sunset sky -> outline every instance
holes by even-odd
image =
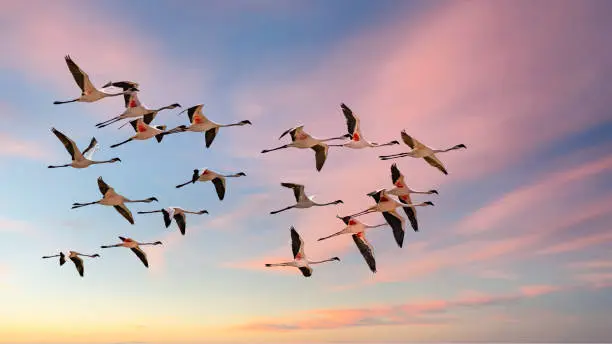
[[[612,1],[325,1],[238,0],[226,1],[0,1],[0,179],[0,343],[237,342],[545,341],[612,342],[612,39]],[[221,129],[210,149],[205,148],[204,134],[186,133],[108,148],[134,134],[130,126],[98,129],[93,125],[123,112],[122,96],[96,102],[53,105],[53,101],[75,98],[80,93],[63,59],[68,53],[98,87],[109,81],[139,81],[141,101],[154,108],[177,102],[185,108],[201,103],[209,119],[224,124],[249,119],[254,125]],[[349,235],[321,242],[315,240],[344,228],[335,215],[349,215],[373,204],[367,192],[392,186],[389,169],[395,161],[413,190],[437,189],[440,195],[415,195],[414,201],[431,200],[436,206],[418,209],[420,233],[407,230],[403,248],[397,247],[388,226],[366,234],[374,248],[379,272],[371,274]],[[371,141],[399,140],[402,129],[431,147],[446,148],[462,142],[469,148],[438,155],[450,173],[446,176],[419,159],[378,160],[379,155],[408,151],[408,145],[358,150],[331,148],[323,170],[317,173],[312,150],[287,149],[263,155],[260,150],[288,143],[277,136],[300,123],[316,138],[346,134],[340,103],[345,103],[360,117],[363,134]],[[97,205],[71,211],[72,203],[100,199],[96,179],[100,176],[126,198],[158,197],[159,203],[129,205],[137,222],[132,226],[112,208]],[[100,161],[120,156],[122,162],[83,169],[50,169],[46,166],[70,163],[70,157],[50,128],[61,130],[83,150],[95,136],[102,148],[93,156]],[[304,278],[297,269],[266,269],[264,263],[291,260],[289,227],[293,225],[303,237],[308,257],[315,260],[338,256],[342,262],[316,265],[311,278]],[[210,182],[174,188],[191,177],[193,169],[206,167],[224,173],[246,172],[246,177],[228,180],[225,200],[219,201]],[[268,213],[294,203],[292,192],[280,186],[281,182],[301,183],[320,201],[344,200],[343,205]],[[165,229],[161,214],[139,215],[135,212],[171,206],[210,211],[210,215],[187,216],[187,234],[181,237],[175,223]],[[162,246],[144,246],[151,266],[147,270],[127,248],[100,249],[100,245],[116,244],[120,235],[143,241],[164,241]],[[98,259],[85,259],[85,278],[78,276],[73,264],[41,259],[60,250],[102,255]],[[153,124],[174,127],[189,122],[177,109],[160,112]],[[384,222],[382,215],[374,213],[360,218],[370,225]]]

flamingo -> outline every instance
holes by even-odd
[[[190,126],[182,125],[177,127],[163,134],[164,135],[187,131],[196,132],[205,132],[205,137],[206,147],[209,148],[216,136],[220,128],[225,127],[251,125],[252,123],[248,120],[244,120],[236,123],[228,124],[218,124],[208,119],[202,112],[203,104],[198,104],[180,112],[179,115],[186,111],[187,111],[190,122]]]
[[[128,139],[119,143],[109,146],[112,148],[122,145],[133,140],[146,140],[155,137],[158,142],[161,142],[163,138],[163,134],[166,128],[166,125],[154,126],[149,125],[153,119],[155,115],[153,114],[148,114],[140,118],[136,119],[129,122],[132,126],[136,132],[136,134]]]
[[[149,109],[139,101],[138,96],[136,91],[133,91],[126,95],[125,104],[126,110],[121,114],[115,117],[103,122],[96,124],[96,127],[102,128],[119,121],[127,118],[131,118],[140,117],[146,115],[152,115],[152,120],[161,111],[169,109],[173,109],[181,106],[180,104],[176,103],[171,104],[166,106],[155,109]],[[122,128],[126,123],[118,128]]]
[[[341,200],[337,200],[333,202],[325,203],[322,204],[314,202],[314,196],[306,196],[304,192],[304,185],[297,184],[291,183],[281,183],[281,187],[282,186],[293,189],[293,191],[297,204],[275,211],[270,212],[270,214],[275,214],[287,210],[294,208],[302,209],[307,208],[314,206],[324,206],[338,204],[344,202]]]
[[[86,203],[73,203],[72,209],[78,208],[95,204],[99,204],[109,206],[113,206],[130,224],[134,225],[134,220],[130,210],[126,207],[125,203],[149,203],[154,201],[158,201],[157,198],[153,197],[141,200],[131,200],[115,192],[115,190],[103,181],[102,177],[99,177],[97,181],[99,189],[104,198],[97,201]]]
[[[222,175],[211,170],[204,168],[201,173],[196,168],[193,172],[192,179],[189,181],[182,184],[176,186],[176,188],[180,188],[188,184],[198,181],[204,182],[208,181],[212,181],[219,199],[223,201],[226,190],[226,178],[231,178],[245,176],[247,175],[243,172],[241,172],[229,175]]]
[[[71,156],[72,162],[69,164],[53,166],[48,166],[48,168],[70,167],[77,168],[86,168],[94,164],[113,163],[122,161],[118,158],[115,158],[104,161],[95,161],[91,160],[95,152],[99,147],[99,146],[95,137],[91,139],[89,146],[81,153],[75,142],[53,127],[51,130],[63,144],[68,152]]]
[[[320,261],[309,261],[304,253],[304,243],[302,239],[298,233],[293,226],[290,229],[291,234],[292,248],[294,259],[290,262],[270,264],[265,264],[266,267],[289,266],[298,268],[300,270],[304,277],[310,277],[312,274],[312,269],[310,265],[318,264],[330,261],[340,261],[339,257],[334,257]]]
[[[367,225],[349,216],[342,217],[336,216],[346,224],[346,227],[340,231],[325,237],[319,238],[318,241],[325,240],[339,235],[348,234],[352,234],[352,237],[356,245],[366,262],[368,266],[373,273],[376,273],[376,264],[371,244],[367,240],[365,236],[365,230],[380,227],[388,225],[386,223],[372,226],[373,225]]]
[[[123,247],[130,248],[142,262],[146,268],[149,268],[147,259],[146,254],[140,247],[146,245],[162,245],[162,242],[160,241],[145,243],[137,242],[131,238],[127,238],[119,236],[119,238],[122,242],[118,244],[110,245],[104,245],[100,247],[102,248]]]
[[[168,207],[163,209],[151,211],[141,211],[137,214],[142,214],[155,213],[162,212],[166,229],[170,226],[173,217],[174,218],[180,231],[182,235],[185,235],[186,227],[186,213],[199,215],[204,214],[208,214],[208,210],[203,210],[195,212],[185,210],[179,207]]]
[[[406,145],[413,149],[409,152],[383,156],[378,156],[382,160],[387,160],[409,156],[415,158],[423,158],[430,165],[438,169],[447,176],[448,173],[441,161],[435,156],[435,153],[441,153],[463,148],[468,148],[463,144],[459,144],[447,149],[432,149],[407,134],[404,129],[401,133],[402,139]]]
[[[101,256],[98,254],[89,255],[76,252],[72,251],[69,251],[68,258],[74,263],[77,270],[80,276],[83,277],[84,275],[84,269],[83,260],[78,256],[84,256],[93,258]],[[60,257],[59,262],[61,267],[66,261],[64,252],[60,252],[59,254],[48,256],[41,257],[44,259],[56,257]]]
[[[327,141],[343,139],[351,136],[348,134],[338,137],[326,139],[320,139],[314,138],[303,130],[304,126],[300,125],[298,126],[287,130],[278,138],[280,139],[289,133],[292,141],[292,142],[288,144],[275,148],[263,150],[261,153],[265,153],[286,148],[293,147],[303,149],[313,149],[315,152],[316,167],[317,171],[321,170],[326,160],[328,152],[329,145],[325,143]]]
[[[384,144],[380,144],[373,142],[367,141],[364,137],[361,131],[360,126],[360,121],[358,117],[354,115],[351,109],[347,107],[343,102],[341,107],[346,120],[348,133],[351,139],[348,141],[340,145],[346,147],[355,149],[359,149],[369,147],[380,147],[399,144],[398,140],[394,140]],[[329,145],[332,146],[337,146],[335,145]]]
[[[136,86],[118,93],[107,93],[95,88],[91,82],[88,75],[82,70],[78,66],[71,58],[68,54],[65,58],[67,65],[75,81],[82,91],[81,97],[66,101],[54,101],[54,104],[62,104],[76,102],[86,102],[91,103],[107,97],[119,96],[127,93],[131,91],[138,91]]]
[[[392,181],[395,187],[387,192],[390,195],[398,196],[399,202],[406,204],[411,204],[412,202],[410,197],[410,193],[419,194],[438,194],[438,191],[434,189],[427,191],[416,191],[409,188],[404,181],[404,177],[396,166],[395,162],[391,167],[391,175]],[[414,231],[418,231],[418,224],[416,216],[416,209],[412,206],[407,207],[403,207]]]
[[[395,240],[399,247],[402,247],[404,236],[404,218],[397,213],[396,208],[401,207],[407,212],[406,208],[413,206],[434,206],[432,202],[428,201],[417,204],[405,204],[397,202],[388,195],[385,189],[379,190],[367,194],[376,201],[376,205],[372,206],[361,212],[349,216],[351,217],[355,217],[374,212],[381,212],[383,216],[392,229]]]

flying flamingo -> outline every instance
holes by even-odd
[[[447,176],[448,173],[441,161],[435,156],[435,153],[439,153],[446,152],[462,148],[468,148],[463,144],[459,144],[447,149],[431,149],[407,134],[404,129],[401,133],[402,139],[406,145],[413,149],[409,152],[402,153],[383,156],[378,156],[382,160],[387,160],[409,156],[415,158],[422,158],[430,165],[438,169]]]
[[[68,55],[64,58],[75,81],[82,91],[81,97],[66,101],[54,101],[54,104],[61,104],[75,102],[87,102],[89,103],[97,101],[103,98],[123,95],[131,91],[138,91],[138,89],[134,87],[128,90],[124,90],[123,92],[115,93],[107,93],[95,88],[91,82],[88,75],[82,70],[78,66]]]
[[[218,124],[208,119],[202,112],[203,104],[198,104],[180,112],[179,115],[186,111],[187,111],[190,123],[190,126],[182,125],[177,127],[163,134],[164,135],[187,131],[196,132],[205,132],[205,137],[206,147],[209,148],[216,136],[220,128],[225,127],[251,125],[252,123],[248,120],[244,120],[236,123],[228,124]]]
[[[180,104],[176,103],[171,104],[166,106],[155,109],[149,109],[138,100],[138,91],[133,91],[126,95],[126,99],[125,104],[126,110],[119,115],[106,121],[96,124],[97,128],[102,128],[119,121],[127,118],[131,118],[140,117],[146,115],[152,115],[152,120],[161,111],[169,109],[173,109],[181,106]],[[126,123],[118,128],[122,128]]]
[[[155,213],[161,212],[163,214],[164,222],[167,229],[170,225],[173,218],[174,218],[180,231],[182,235],[185,235],[186,227],[186,213],[199,215],[204,214],[208,214],[208,210],[203,210],[195,212],[185,210],[179,207],[168,207],[163,209],[151,211],[139,211],[138,214],[142,214]]]
[[[133,140],[146,140],[155,137],[158,142],[161,142],[163,138],[163,134],[166,128],[166,125],[154,126],[149,125],[153,119],[154,114],[148,114],[144,116],[135,120],[129,122],[135,130],[136,134],[128,139],[119,143],[109,146],[112,148],[122,145]]]
[[[77,270],[80,276],[83,277],[84,275],[84,269],[83,260],[78,256],[84,256],[93,258],[101,256],[98,254],[89,255],[76,252],[72,251],[69,251],[68,258],[74,263]],[[59,262],[61,267],[66,261],[64,252],[60,252],[59,254],[48,256],[42,256],[43,259],[56,257],[60,256]]]
[[[119,236],[119,238],[122,242],[122,243],[111,245],[105,245],[100,247],[102,248],[123,247],[130,248],[142,262],[144,266],[148,268],[148,263],[146,255],[144,251],[139,247],[146,245],[162,245],[161,241],[152,242],[148,243],[144,243],[138,242],[130,238],[126,238]]]
[[[344,139],[351,136],[348,134],[342,136],[326,139],[320,139],[314,138],[303,130],[303,125],[298,126],[287,130],[278,138],[280,139],[289,133],[292,141],[292,142],[288,144],[275,148],[263,150],[261,153],[265,153],[286,148],[293,147],[301,149],[313,149],[315,152],[316,167],[317,171],[321,170],[326,160],[328,152],[329,145],[325,143],[327,141]],[[341,146],[340,144],[335,146]]]
[[[344,202],[341,200],[337,200],[333,202],[325,203],[322,204],[314,202],[314,196],[306,196],[304,192],[304,185],[297,184],[291,183],[281,183],[281,187],[282,186],[293,189],[293,191],[297,204],[275,211],[270,212],[270,214],[275,214],[289,209],[296,208],[300,209],[309,208],[313,206],[324,206],[338,204]]]
[[[360,121],[358,117],[342,102],[341,107],[346,120],[348,133],[349,133],[350,140],[346,142],[341,145],[342,146],[355,149],[359,149],[369,147],[380,147],[399,144],[398,140],[394,140],[384,144],[380,144],[373,142],[367,141],[364,137],[361,131],[360,126]]]
[[[246,176],[245,172],[241,172],[229,175],[222,175],[211,170],[204,168],[201,173],[196,168],[193,172],[192,179],[189,181],[182,184],[176,186],[176,188],[180,188],[188,184],[197,182],[198,181],[204,182],[208,181],[212,181],[219,199],[223,201],[226,190],[226,178],[233,178],[237,177]]]
[[[348,234],[352,234],[352,237],[356,245],[366,262],[368,266],[373,273],[376,273],[376,264],[372,247],[365,237],[365,230],[380,227],[388,225],[386,223],[372,226],[371,225],[367,225],[349,216],[342,217],[336,216],[346,224],[346,227],[340,231],[328,236],[317,239],[320,241],[325,240],[339,235]]]
[[[72,162],[69,164],[53,166],[48,166],[48,168],[70,167],[77,168],[86,168],[94,164],[113,163],[122,161],[118,158],[115,158],[104,161],[95,161],[91,160],[95,152],[99,147],[96,139],[92,138],[88,147],[81,153],[75,142],[53,127],[51,130],[63,144],[68,152],[71,156]]]
[[[361,212],[349,216],[354,217],[359,216],[373,212],[381,212],[383,216],[392,229],[395,240],[399,247],[402,247],[405,232],[403,227],[405,222],[404,218],[399,215],[396,210],[397,207],[409,208],[409,206],[433,206],[434,204],[428,201],[417,204],[405,204],[397,202],[388,195],[385,189],[379,190],[367,194],[376,201],[376,205],[372,206]]]
[[[409,188],[404,181],[404,177],[396,166],[395,162],[391,167],[391,175],[392,181],[395,187],[387,192],[389,195],[393,195],[398,196],[399,202],[406,204],[411,204],[412,202],[410,197],[410,193],[419,194],[438,194],[437,190],[433,189],[428,191],[415,191]],[[414,231],[418,231],[418,224],[416,216],[416,209],[412,205],[407,207],[403,207]]]
[[[153,197],[141,200],[131,200],[121,195],[117,194],[113,188],[109,186],[103,181],[102,176],[97,179],[98,185],[100,191],[103,196],[103,198],[97,201],[86,203],[73,203],[72,209],[78,208],[86,206],[95,204],[99,204],[109,206],[113,206],[129,223],[134,224],[134,220],[130,210],[126,207],[125,203],[136,203],[138,202],[149,203],[153,201],[158,201],[157,198]]]
[[[292,249],[294,260],[290,262],[271,264],[265,264],[266,267],[286,266],[297,267],[302,273],[304,277],[310,277],[312,274],[312,269],[310,265],[318,264],[330,261],[340,261],[339,257],[332,257],[332,258],[320,261],[309,261],[304,253],[304,245],[303,241],[293,226],[290,228],[291,233]]]

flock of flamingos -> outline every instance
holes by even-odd
[[[160,111],[182,107],[176,103],[156,109],[149,109],[138,100],[139,83],[129,81],[109,82],[100,89],[94,87],[87,74],[67,55],[64,60],[81,91],[80,97],[66,101],[55,101],[54,105],[75,102],[95,102],[104,98],[123,95],[126,109],[119,115],[95,126],[101,128],[125,119],[136,118],[128,122],[136,133],[125,141],[109,146],[113,148],[135,140],[147,140],[154,137],[159,143],[167,135],[189,131],[204,133],[206,148],[210,147],[221,127],[252,125],[250,121],[246,120],[230,124],[218,124],[208,119],[202,112],[203,104],[199,104],[186,109],[190,124],[167,130],[166,125],[150,125]],[[402,208],[415,232],[419,230],[415,206],[433,206],[433,202],[412,203],[410,194],[439,194],[436,190],[416,191],[409,188],[396,164],[390,166],[393,189],[381,189],[368,194],[376,203],[362,212],[338,218],[346,225],[341,231],[319,239],[319,241],[345,234],[350,234],[371,271],[376,273],[376,264],[372,247],[365,237],[365,231],[369,229],[389,225],[398,246],[402,247],[405,232],[406,222],[396,208]],[[345,147],[354,149],[373,148],[400,144],[395,140],[383,144],[367,141],[361,131],[359,118],[344,104],[340,105],[346,120],[348,134],[328,139],[318,139],[305,132],[303,125],[284,131],[279,140],[289,134],[291,142],[282,146],[261,151],[265,153],[290,147],[314,150],[317,171],[321,170],[326,160],[329,147]],[[447,149],[431,149],[402,130],[401,138],[411,151],[379,157],[384,160],[406,157],[421,158],[447,176],[447,170],[435,154],[465,148],[462,143]],[[120,195],[99,176],[97,182],[102,198],[96,201],[84,203],[74,203],[72,209],[97,204],[114,207],[129,223],[134,224],[133,216],[126,203],[144,202],[149,203],[158,201],[155,197],[133,200]],[[62,143],[72,158],[68,164],[47,167],[52,168],[68,167],[85,168],[95,164],[121,162],[119,158],[102,161],[93,161],[93,155],[99,147],[97,140],[92,138],[90,144],[81,152],[75,142],[53,127],[51,130]],[[310,265],[339,260],[338,256],[318,261],[309,260],[304,253],[304,242],[294,227],[290,227],[293,261],[265,265],[269,267],[286,266],[298,268],[305,277],[313,275]],[[207,169],[195,169],[190,180],[175,187],[180,188],[193,183],[211,181],[220,200],[224,199],[226,188],[226,179],[247,176],[242,172],[226,175]],[[162,213],[165,226],[169,227],[173,218],[182,235],[186,233],[186,214],[206,214],[207,210],[189,211],[176,206],[162,209],[138,212],[137,214]],[[344,203],[340,200],[327,203],[316,203],[312,196],[306,196],[304,185],[281,182],[282,186],[293,190],[296,203],[270,213],[274,214],[293,208],[306,208]],[[140,242],[128,237],[119,237],[121,243],[101,246],[101,248],[123,247],[131,249],[147,268],[148,264],[146,254],[140,246],[151,245],[161,245],[162,241]],[[67,256],[75,265],[80,277],[84,276],[83,257],[100,257],[99,254],[84,254],[74,251],[41,257],[44,258],[59,257],[59,264],[64,265]],[[376,225],[370,225],[360,222],[356,217],[373,212],[381,212],[387,223]],[[326,141],[345,140],[340,144],[327,144]],[[112,87],[116,89],[114,94],[107,90]]]

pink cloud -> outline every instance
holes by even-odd
[[[569,266],[570,268],[579,269],[599,269],[612,268],[612,260],[590,260],[588,261],[582,261],[570,263]]]
[[[413,20],[399,21],[381,30],[356,36],[325,55],[317,69],[289,79],[280,77],[278,84],[254,90],[251,84],[237,99],[260,105],[264,113],[271,114],[290,108],[294,114],[280,118],[263,115],[261,120],[270,122],[270,144],[276,133],[294,125],[301,119],[313,133],[341,132],[345,127],[338,106],[342,100],[361,116],[362,126],[367,137],[379,141],[399,137],[399,130],[404,127],[423,142],[435,146],[447,146],[466,142],[469,150],[441,155],[454,180],[481,176],[498,170],[528,156],[533,157],[540,148],[565,136],[606,120],[605,111],[579,117],[566,109],[591,87],[605,81],[605,75],[612,67],[612,50],[605,48],[606,37],[600,31],[566,24],[589,17],[584,14],[597,14],[593,6],[568,1],[557,4],[554,15],[539,15],[550,12],[545,3],[529,4],[529,10],[520,10],[528,5],[511,2],[454,2]],[[406,158],[401,163],[415,167],[410,178],[427,183],[450,180],[436,175],[425,163]],[[358,173],[362,178],[376,170],[377,163],[366,166],[359,164]],[[350,153],[333,153],[333,158],[342,161],[334,166],[347,165],[345,170],[354,170],[356,166],[337,156]],[[267,156],[266,161],[283,162],[283,153]],[[381,151],[406,150],[406,146]],[[590,20],[607,20],[601,16],[594,16]],[[358,81],[345,75],[358,75]]]
[[[612,168],[612,156],[606,156],[600,159],[590,162],[584,165],[575,167],[546,176],[532,184],[513,191],[492,202],[459,222],[457,232],[464,234],[471,234],[488,230],[497,225],[501,224],[504,220],[521,213],[552,202],[556,209],[567,201],[559,196],[569,195],[568,187],[579,181],[583,181],[608,171]]]
[[[573,239],[570,241],[554,245],[549,246],[543,249],[538,252],[540,254],[555,254],[575,251],[579,250],[596,245],[601,245],[610,243],[612,240],[612,232],[608,232],[598,233],[578,238]]]
[[[426,325],[449,321],[448,315],[462,308],[468,307],[473,308],[479,308],[493,305],[508,304],[522,300],[541,296],[567,289],[562,287],[539,285],[522,287],[518,292],[508,294],[494,295],[479,293],[474,293],[450,300],[424,300],[394,305],[383,305],[364,308],[318,309],[299,312],[278,318],[273,318],[237,326],[240,330],[253,331],[273,331],[316,330],[341,328],[359,326],[383,326],[413,324]]]
[[[0,5],[0,19],[6,25],[0,36],[5,45],[5,53],[0,56],[0,66],[20,72],[26,77],[41,85],[54,87],[49,101],[67,99],[78,95],[79,91],[63,59],[64,55],[69,54],[82,69],[88,73],[93,83],[98,87],[109,81],[132,80],[140,83],[141,99],[147,105],[153,107],[166,105],[172,102],[184,100],[186,95],[194,96],[201,93],[205,80],[201,80],[201,74],[184,72],[192,65],[191,61],[178,62],[174,56],[169,56],[159,41],[127,22],[111,18],[102,10],[86,3],[40,3],[34,12],[29,2],[10,2],[2,1]],[[102,101],[96,107],[95,113],[106,116],[121,112],[121,99]],[[190,87],[172,88],[166,87],[166,80],[176,79],[180,74],[181,83]],[[199,57],[197,62],[200,66],[206,63]],[[90,12],[95,12],[95,16],[82,16]]]
[[[521,293],[526,296],[530,297],[541,296],[539,295],[549,294],[560,290],[561,288],[559,286],[545,285],[531,285],[529,286],[525,286],[520,288]]]
[[[47,160],[52,155],[46,146],[36,142],[24,139],[14,137],[9,134],[4,133],[0,133],[0,156],[9,158],[11,157],[31,159],[41,161]]]

